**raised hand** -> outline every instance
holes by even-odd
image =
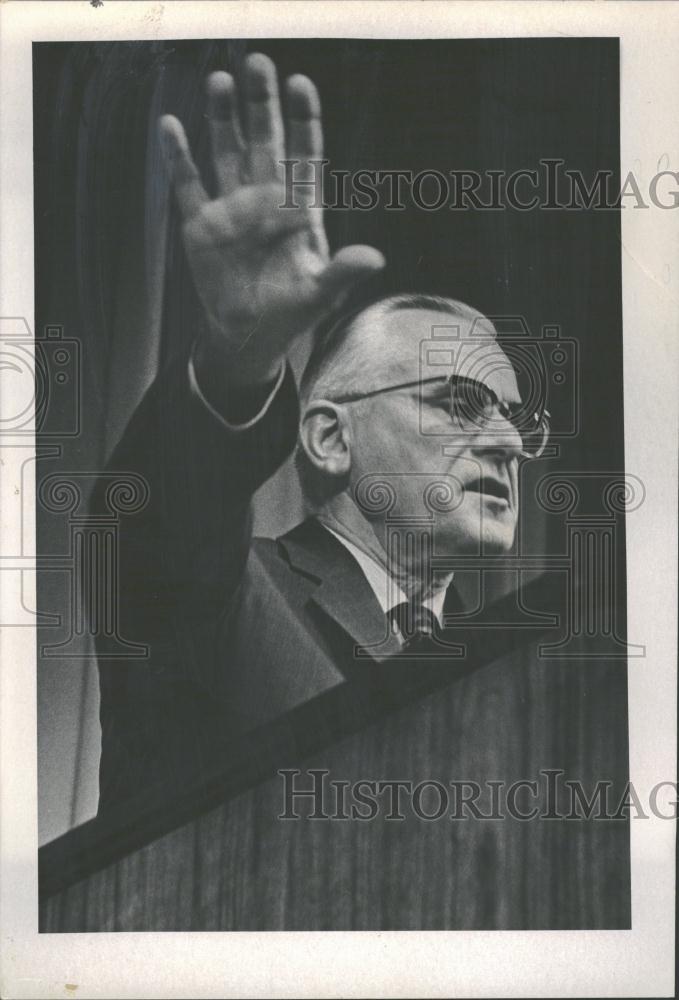
[[[339,295],[361,278],[385,265],[381,253],[368,246],[348,246],[330,258],[320,208],[309,207],[315,193],[310,189],[295,190],[296,208],[284,207],[283,158],[300,160],[294,177],[302,177],[305,163],[323,157],[319,94],[310,79],[296,74],[286,84],[286,128],[282,119],[275,66],[268,57],[258,53],[247,56],[244,74],[246,118],[244,137],[240,127],[234,79],[225,72],[214,72],[208,79],[208,112],[218,196],[210,200],[195,166],[182,124],[172,116],[163,116],[160,125],[173,176],[175,194],[183,222],[184,243],[198,294],[205,311],[209,331],[198,347],[201,366],[223,366],[225,380],[235,384],[262,384],[273,377],[293,340],[323,316]]]

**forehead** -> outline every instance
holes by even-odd
[[[470,319],[455,316],[441,311],[421,309],[401,309],[367,322],[369,329],[363,330],[364,344],[368,346],[373,374],[382,385],[446,378],[455,375],[473,379],[488,386],[502,399],[510,402],[519,400],[519,393],[515,372],[508,358],[491,334],[492,329],[484,318]]]

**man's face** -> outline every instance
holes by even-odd
[[[429,483],[446,481],[454,488],[453,510],[436,512],[434,522],[435,553],[442,555],[508,551],[513,544],[518,514],[518,460],[522,445],[518,431],[496,411],[491,423],[462,428],[451,419],[449,376],[454,375],[486,384],[502,403],[520,403],[517,381],[510,362],[494,340],[472,332],[471,322],[437,311],[406,309],[393,312],[376,324],[377,328],[363,331],[369,377],[373,389],[409,382],[416,384],[361,400],[351,406],[352,447],[351,454],[351,487],[354,491],[364,476],[381,477],[395,489],[396,501],[388,517],[417,518],[428,512],[423,493]],[[432,353],[423,342],[432,340],[432,330],[437,331]],[[384,515],[368,515],[377,529]]]

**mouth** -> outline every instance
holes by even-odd
[[[510,492],[509,485],[496,477],[490,476],[483,476],[471,481],[465,485],[465,492],[475,492],[480,494],[487,498],[503,502],[509,506],[510,500]]]

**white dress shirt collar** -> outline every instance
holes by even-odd
[[[322,522],[324,527],[334,535],[345,547],[357,561],[373,591],[385,615],[400,603],[407,602],[408,598],[400,586],[376,560],[352,542],[334,530],[327,523]],[[443,607],[445,601],[447,586],[452,578],[452,574],[446,580],[446,584],[422,601],[423,606],[431,610],[438,622],[442,624]]]

